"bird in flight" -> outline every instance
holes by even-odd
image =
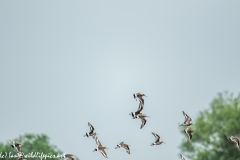
[[[151,146],[156,145],[161,145],[162,143],[167,144],[165,142],[161,141],[160,140],[160,136],[157,134],[153,132],[150,132],[154,135],[155,139],[155,142],[151,144]]]

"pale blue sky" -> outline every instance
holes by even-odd
[[[49,1],[15,0],[1,0],[0,5],[0,101],[1,110],[0,125],[5,127],[1,129],[1,141],[5,142],[23,133],[45,133],[51,138],[51,142],[67,153],[75,154],[82,160],[94,160],[106,159],[99,153],[92,152],[96,146],[94,139],[82,137],[89,129],[86,123],[91,122],[99,134],[99,141],[111,150],[106,150],[109,159],[120,160],[167,159],[171,160],[178,159],[180,151],[178,147],[186,137],[180,134],[178,125],[183,122],[184,118],[181,111],[183,110],[194,119],[199,111],[208,107],[210,102],[218,93],[227,90],[236,94],[239,93],[240,79],[240,9],[240,0],[225,1],[221,0],[182,1],[176,0],[161,1],[125,0],[119,1],[105,0],[73,1],[53,0]],[[150,116],[144,128],[140,130],[141,120],[131,120],[129,113],[137,109],[138,105],[132,95],[136,92],[146,93],[144,113]],[[114,148],[121,140],[131,145],[131,155],[127,154],[124,149],[115,150]],[[166,144],[159,146],[149,146],[155,140],[151,132],[158,133]]]

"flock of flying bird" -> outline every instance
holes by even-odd
[[[134,99],[139,100],[139,106],[137,111],[136,112],[132,112],[128,115],[131,115],[133,119],[141,119],[142,123],[140,127],[141,130],[145,125],[147,121],[145,118],[148,117],[150,117],[140,112],[143,110],[144,106],[144,101],[143,96],[144,96],[148,97],[144,94],[136,93],[134,94],[133,95]],[[91,137],[96,140],[95,141],[97,145],[97,149],[96,147],[93,151],[100,151],[105,158],[108,158],[106,153],[105,150],[105,149],[109,149],[102,145],[97,136],[95,135],[99,135],[95,132],[94,133],[94,128],[88,121],[88,126],[90,127],[90,131],[85,134],[84,137]],[[192,133],[195,132],[188,127],[192,125],[194,125],[191,123],[192,119],[183,111],[182,110],[183,115],[185,118],[184,122],[179,126],[186,126],[187,128],[182,131],[188,136],[188,138],[187,142],[189,142],[192,138]],[[15,141],[13,141],[9,140],[13,143],[11,146],[11,147],[16,149],[18,157],[18,160],[23,160],[23,154],[20,147],[22,145],[21,144]],[[118,145],[114,148],[116,149],[121,147],[125,149],[128,154],[130,154],[130,149],[129,147],[130,145],[124,143],[124,141],[117,144]],[[156,145],[160,145],[164,143],[165,144],[163,141],[160,141],[160,136],[157,134],[152,132],[152,133],[155,138],[155,142],[152,143],[151,146]],[[239,149],[240,141],[237,137],[232,136],[228,139],[231,140],[233,142],[237,143],[236,144],[237,149]],[[68,158],[70,160],[74,160],[74,159],[72,154],[65,154],[65,153],[61,156],[62,160],[63,160],[66,158]],[[182,160],[186,160],[185,159],[180,153],[180,157]]]

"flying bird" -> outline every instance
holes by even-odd
[[[237,149],[239,149],[239,144],[240,146],[239,142],[240,143],[238,138],[237,138],[233,136],[232,136],[228,139],[231,140],[233,142],[237,143],[236,144]]]
[[[100,151],[105,158],[108,158],[106,153],[104,149],[109,149],[105,147],[101,145],[101,144],[97,137],[95,139],[97,146],[98,147],[94,149],[93,152],[96,151]]]
[[[183,131],[187,134],[188,138],[188,141],[187,142],[191,141],[189,140],[192,139],[192,132],[195,132],[189,128],[187,128]]]
[[[185,119],[184,123],[179,126],[188,126],[192,125],[191,121],[193,120],[183,111],[182,111],[185,118]]]
[[[62,160],[64,160],[66,158],[70,160],[74,160],[75,159],[71,156],[75,156],[71,154],[66,154],[64,153],[62,157]]]
[[[97,134],[98,135],[99,134],[94,133],[94,128],[88,121],[88,126],[90,127],[90,131],[87,133],[85,133],[87,134],[83,136],[86,137],[92,136],[93,140]]]
[[[165,142],[161,141],[160,140],[160,136],[158,134],[151,132],[155,137],[155,142],[151,144],[151,146],[155,145],[159,145],[163,143],[166,144]]]
[[[130,154],[130,152],[129,145],[128,145],[123,142],[122,142],[118,144],[116,148],[115,146],[115,149],[122,147],[125,148],[127,153]]]
[[[136,99],[136,102],[138,97],[139,101],[141,101],[144,105],[144,99],[142,98],[143,96],[148,97],[144,94],[138,93],[134,93],[136,94],[133,94],[134,99]]]
[[[11,145],[11,147],[16,149],[18,151],[16,152],[21,152],[21,147],[20,149],[21,144],[15,141],[9,140],[10,141],[14,144]]]
[[[180,157],[182,160],[186,160],[185,159],[180,153]]]
[[[134,119],[137,118],[137,115],[140,114],[141,111],[143,110],[144,104],[140,101],[138,109],[136,112],[132,112],[128,115],[132,115],[133,120]]]
[[[23,153],[21,152],[17,152],[18,158],[18,160],[23,160]]]

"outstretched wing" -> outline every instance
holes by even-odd
[[[155,137],[156,141],[159,141],[160,140],[160,136],[157,134],[152,132],[152,133]]]
[[[183,124],[188,124],[193,120],[183,111],[182,111],[185,118],[185,120]]]
[[[140,129],[142,129],[145,124],[146,124],[147,120],[143,118],[141,119],[142,123]]]
[[[97,145],[100,146],[101,146],[101,142],[99,141],[97,137],[95,139]]]
[[[144,106],[142,102],[140,102],[139,105],[138,109],[135,113],[135,114],[139,114],[143,109]]]
[[[143,104],[144,104],[144,99],[141,97],[139,97],[140,102]]]
[[[183,160],[185,160],[181,154],[180,153],[180,158]]]
[[[130,149],[128,145],[126,143],[124,147],[125,148],[127,153],[130,154]]]
[[[102,155],[106,158],[108,158],[106,152],[103,150],[101,150]]]
[[[239,147],[239,139],[233,136],[232,135],[231,140],[237,144]]]
[[[94,128],[88,121],[88,126],[90,127],[90,131],[89,134],[92,134],[94,130]]]

